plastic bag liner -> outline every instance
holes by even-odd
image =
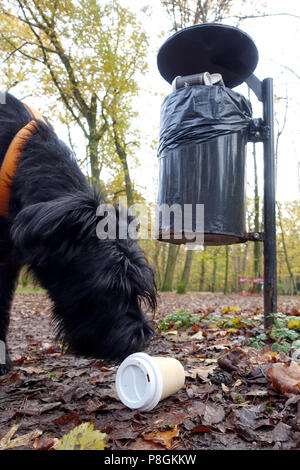
[[[206,142],[220,136],[248,129],[252,113],[251,104],[246,98],[230,89],[217,86],[192,86],[177,90],[166,97],[161,107],[160,138],[158,151],[159,157],[165,148],[173,149],[180,145],[193,142],[198,143]]]
[[[245,234],[245,161],[248,132],[252,111],[250,102],[241,95],[227,88],[216,86],[192,86],[175,91],[165,98],[161,110],[160,142],[158,151],[159,167],[158,207],[166,203],[170,208],[173,204],[180,204],[184,209],[184,204],[204,204],[204,243],[208,245],[223,245],[246,241]],[[186,243],[183,229],[181,238],[174,239],[174,222],[170,216],[169,224],[159,213],[158,226],[160,239],[173,243]],[[191,229],[196,233],[196,227],[193,220]]]

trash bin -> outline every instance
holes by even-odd
[[[204,204],[204,244],[209,245],[222,245],[238,243],[245,241],[245,169],[246,147],[248,139],[248,131],[252,114],[250,102],[240,94],[222,86],[212,86],[198,85],[178,89],[166,97],[161,108],[160,135],[158,151],[159,171],[158,208],[167,203],[169,207],[178,203],[183,209],[185,204]],[[158,239],[174,243],[186,243],[183,230],[181,238],[174,239],[172,222],[166,227],[160,213],[158,224]],[[170,237],[165,236],[169,229]],[[193,233],[197,230],[193,225]]]

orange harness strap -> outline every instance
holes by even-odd
[[[32,135],[36,132],[38,125],[36,121],[37,120],[41,121],[47,125],[45,120],[40,113],[32,109],[24,103],[24,105],[29,111],[34,120],[31,121],[26,125],[16,134],[7,151],[2,164],[0,172],[0,216],[8,217],[8,210],[11,185],[17,169],[19,160],[23,152],[26,143]]]

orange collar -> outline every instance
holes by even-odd
[[[19,160],[23,152],[26,143],[32,135],[36,132],[38,125],[37,121],[41,121],[47,125],[45,120],[40,113],[32,109],[24,103],[24,105],[29,111],[33,119],[16,134],[9,147],[5,155],[0,172],[0,216],[8,217],[8,210],[10,195],[11,185],[17,169]]]

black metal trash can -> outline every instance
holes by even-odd
[[[220,86],[203,86],[199,85],[183,88],[175,91],[166,97],[161,107],[160,139],[158,151],[159,171],[158,206],[178,204],[183,208],[184,204],[204,204],[204,244],[209,245],[221,245],[245,242],[245,163],[249,124],[252,116],[251,103],[240,94]],[[175,240],[172,235],[172,221],[170,227],[164,227],[164,221],[159,217],[159,239],[174,243],[183,243],[187,241],[182,232],[182,238]],[[165,234],[169,229],[170,237],[166,238]],[[193,225],[193,232],[197,229]]]

